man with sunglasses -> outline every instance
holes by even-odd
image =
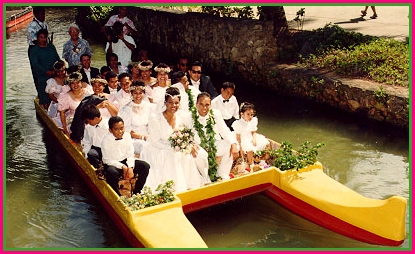
[[[213,85],[211,80],[209,76],[202,74],[202,66],[200,62],[196,61],[191,64],[189,71],[188,70],[190,84],[194,86],[200,90],[202,92],[206,92],[210,94],[211,98],[215,98],[218,94],[218,93]]]
[[[180,71],[186,73],[188,72],[188,65],[189,67],[188,58],[186,56],[182,56],[180,57],[179,57],[176,68],[176,71]]]

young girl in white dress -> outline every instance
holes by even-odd
[[[247,160],[251,169],[254,164],[253,159],[255,151],[264,150],[266,146],[269,142],[266,137],[262,135],[257,133],[258,118],[255,115],[255,109],[253,103],[245,102],[240,105],[240,119],[233,122],[232,127],[233,128],[240,146],[241,155],[244,156],[245,152],[247,155]]]
[[[66,65],[65,61],[61,60],[57,60],[53,65],[55,76],[51,78],[46,81],[47,86],[46,84],[45,92],[49,94],[49,98],[52,100],[50,106],[49,104],[48,113],[50,117],[54,118],[58,117],[58,113],[57,108],[59,95],[63,90],[64,85],[65,87],[66,71]]]

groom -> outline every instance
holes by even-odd
[[[222,157],[221,161],[214,176],[221,178],[224,180],[230,179],[230,171],[232,166],[233,160],[239,156],[239,150],[236,138],[227,126],[222,117],[219,111],[211,109],[211,98],[208,92],[202,92],[197,97],[196,106],[196,110],[194,110],[192,116],[195,130],[197,131],[202,142],[202,147],[207,151],[214,151],[216,148],[216,156]],[[212,170],[212,160],[209,160],[209,169]],[[210,171],[211,179],[213,178]]]

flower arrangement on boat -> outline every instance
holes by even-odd
[[[194,143],[194,133],[191,129],[186,127],[187,126],[180,126],[182,127],[174,131],[168,139],[169,140],[171,145],[174,149],[175,151],[180,152],[187,154],[191,153],[192,146]]]
[[[150,187],[145,186],[140,194],[135,194],[130,197],[122,196],[120,198],[121,202],[128,207],[133,211],[134,211],[161,204],[166,203],[172,202],[174,199],[174,190],[173,188],[174,182],[170,180],[164,184],[160,184],[156,189],[154,194]]]
[[[293,144],[288,141],[283,141],[279,149],[267,149],[256,152],[254,160],[256,164],[260,164],[271,165],[276,167],[283,171],[293,169],[297,170],[307,166],[312,165],[317,161],[318,149],[324,146],[324,143],[319,143],[311,147],[311,142],[309,141],[304,142],[296,152],[293,148]]]

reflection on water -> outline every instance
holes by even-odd
[[[210,247],[217,248],[373,248],[374,246],[356,241],[333,232],[318,226],[290,212],[284,208],[274,203],[274,201],[262,194],[257,194],[248,197],[229,202],[224,205],[219,205],[186,215]],[[251,218],[249,221],[245,218]]]
[[[24,29],[12,33],[6,42],[6,211],[5,231],[7,248],[29,247],[33,248],[130,247],[122,236],[54,140],[36,118],[33,102],[36,93],[33,84],[27,57],[27,48]],[[397,194],[409,199],[409,167],[408,132],[390,128],[302,100],[282,97],[269,91],[254,88],[238,83],[235,94],[240,102],[249,100],[255,104],[259,121],[259,131],[272,139],[279,141],[289,140],[296,148],[308,139],[313,145],[321,141],[327,145],[319,150],[319,160],[323,163],[325,172],[338,181],[367,197],[381,199]],[[189,219],[210,247],[220,248],[379,248],[344,237],[320,227],[289,212],[262,194],[258,194],[188,214]],[[48,9],[47,20],[55,33],[55,44],[60,55],[64,43],[68,40],[67,27],[73,20],[73,8],[63,10]],[[91,65],[98,68],[105,64],[103,44],[92,42],[94,54]],[[408,238],[400,248],[409,248]],[[409,212],[407,222],[409,228]]]

